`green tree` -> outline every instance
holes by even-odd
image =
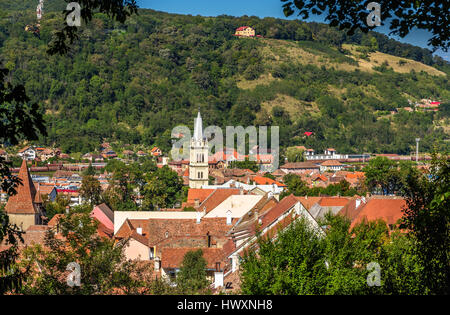
[[[88,167],[84,172],[85,177],[86,176],[88,175],[90,176],[94,176],[95,174],[95,170],[93,166],[92,167],[92,163],[90,163]]]
[[[404,195],[407,201],[407,207],[405,210],[404,220],[402,227],[409,229],[415,243],[415,253],[418,257],[423,268],[424,284],[427,293],[436,294],[450,294],[450,288],[450,178],[450,165],[446,154],[441,157],[433,153],[433,159],[430,171],[426,176],[408,176],[407,181],[407,185],[404,191]]]
[[[23,253],[23,258],[18,265],[19,268],[31,269],[32,274],[24,281],[21,292],[25,294],[52,295],[77,294],[115,294],[119,293],[130,294],[142,293],[147,286],[146,277],[142,277],[136,263],[126,260],[123,251],[125,243],[117,243],[107,238],[98,236],[97,232],[98,222],[90,217],[89,208],[83,207],[76,207],[59,220],[59,232],[63,239],[55,236],[55,231],[49,230],[45,239],[45,247],[39,244],[25,249]],[[67,267],[69,263],[76,263],[80,266],[81,286],[70,287],[67,283],[68,276]]]
[[[449,45],[449,32],[446,26],[447,21],[441,18],[440,4],[430,0],[422,0],[418,1],[410,0],[405,0],[394,2],[386,0],[378,0],[381,7],[381,21],[391,20],[390,28],[392,34],[402,37],[408,35],[413,28],[426,29],[434,35],[427,42],[436,48],[448,49]],[[330,22],[330,26],[339,26],[340,29],[348,29],[348,34],[352,35],[357,28],[366,33],[375,27],[367,26],[366,19],[368,14],[366,1],[327,0],[313,1],[280,0],[283,2],[284,14],[289,16],[297,12],[302,18],[307,19],[311,13],[315,15],[320,15],[325,14],[325,19]]]
[[[172,170],[167,166],[158,169],[154,172],[146,175],[146,183],[143,188],[144,201],[143,206],[146,209],[157,210],[158,208],[173,207],[178,202],[182,202],[184,195],[183,186],[183,182],[176,172]]]
[[[297,196],[304,196],[308,194],[309,190],[309,189],[306,183],[302,180],[300,176],[296,174],[288,174],[284,176],[284,183],[287,185],[288,191],[282,194],[285,196],[291,194],[291,193]]]
[[[286,150],[286,156],[288,160],[288,162],[304,162],[305,160],[304,154],[304,150],[300,149],[296,147],[288,147]]]
[[[27,271],[22,271],[14,270],[13,267],[18,257],[18,243],[23,241],[22,236],[24,233],[19,227],[9,222],[9,218],[1,205],[0,208],[0,243],[10,247],[0,252],[0,295],[2,295],[6,292],[13,292],[20,288],[24,279],[27,275]]]
[[[403,233],[394,232],[390,237],[386,223],[381,220],[370,222],[362,221],[351,229],[351,223],[349,219],[342,216],[333,216],[329,213],[324,220],[318,223],[325,229],[323,234],[317,232],[302,216],[284,230],[279,230],[276,238],[259,237],[254,249],[258,248],[258,252],[250,250],[245,253],[241,267],[242,294],[287,294],[291,295],[304,294],[325,294],[354,295],[377,294],[415,294],[422,293],[422,269],[412,249],[413,245],[408,236]],[[380,267],[380,286],[369,286],[368,280],[371,270],[366,267],[374,263],[378,263]]]
[[[81,197],[87,201],[91,206],[94,206],[100,203],[101,197],[101,189],[100,182],[94,176],[90,175],[85,175],[87,176],[83,176],[80,191]]]
[[[194,251],[190,251],[186,253],[183,259],[182,265],[178,274],[177,275],[176,283],[182,292],[190,293],[202,291],[206,289],[209,283],[206,277],[207,275],[206,271],[207,265],[206,261],[203,256],[203,251],[201,249]]]

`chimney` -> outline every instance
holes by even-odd
[[[196,208],[199,207],[200,203],[200,200],[199,199],[195,199],[194,202],[195,202],[195,206]]]
[[[136,227],[136,232],[140,235],[142,235],[142,229],[143,228],[139,227],[137,229]]]
[[[308,199],[308,195],[306,195],[305,197],[306,201]]]
[[[226,223],[227,225],[231,225],[232,223],[232,214],[231,210],[228,210],[226,213]]]
[[[201,212],[197,212],[197,215],[196,222],[198,224],[202,223],[201,222],[202,213]]]
[[[65,209],[66,214],[68,214],[70,209],[70,207],[68,206],[66,206],[66,211]]]
[[[239,189],[240,193],[239,191],[240,195],[243,195],[243,189],[241,186]]]

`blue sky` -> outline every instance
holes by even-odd
[[[286,19],[282,10],[282,2],[279,0],[137,0],[139,7],[152,9],[172,13],[186,14],[208,16],[215,16],[223,14],[238,16],[246,15],[250,16],[282,18]],[[418,46],[431,49],[431,47],[427,47],[427,41],[431,35],[423,30],[415,30],[404,38],[396,37],[391,37],[402,42],[409,43]],[[450,62],[450,52],[444,52],[439,50],[435,53]],[[380,26],[374,30],[388,35],[389,30],[387,26]],[[323,22],[323,19],[318,16],[307,21],[314,21]],[[295,16],[288,19],[293,19],[298,18]]]

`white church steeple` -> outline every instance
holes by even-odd
[[[202,120],[201,115],[199,110],[196,120],[195,118],[194,135],[194,140],[198,141],[199,140],[203,140],[203,135]]]
[[[194,122],[194,134],[191,140],[190,149],[189,179],[189,188],[200,188],[204,185],[208,185],[209,180],[208,163],[208,142],[206,138],[204,138],[203,133],[202,118],[199,110],[197,117]]]

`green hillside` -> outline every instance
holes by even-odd
[[[33,23],[35,17],[33,1],[24,1],[23,8],[11,1],[0,4],[0,52],[3,63],[12,71],[12,81],[24,84],[31,99],[42,105],[48,127],[48,137],[40,141],[50,145],[55,144],[70,152],[86,152],[95,149],[104,138],[124,144],[158,145],[168,151],[172,128],[182,123],[191,126],[199,106],[206,125],[279,125],[281,146],[302,145],[320,150],[332,146],[342,153],[373,152],[408,153],[414,146],[416,137],[422,138],[421,149],[430,151],[435,144],[441,149],[448,149],[448,110],[438,113],[400,112],[394,116],[389,113],[393,109],[410,106],[407,102],[428,98],[448,102],[450,98],[449,80],[450,65],[427,50],[393,41],[378,33],[358,34],[351,36],[322,24],[266,18],[221,16],[216,18],[176,15],[142,9],[124,25],[114,23],[105,15],[97,14],[89,26],[83,28],[71,54],[64,57],[46,55],[46,48],[52,32],[61,25],[60,7],[56,4],[46,9],[42,22],[40,39],[24,30],[25,25]],[[248,24],[265,38],[245,39],[233,36],[235,28]],[[303,137],[305,130],[315,134],[307,139]]]

